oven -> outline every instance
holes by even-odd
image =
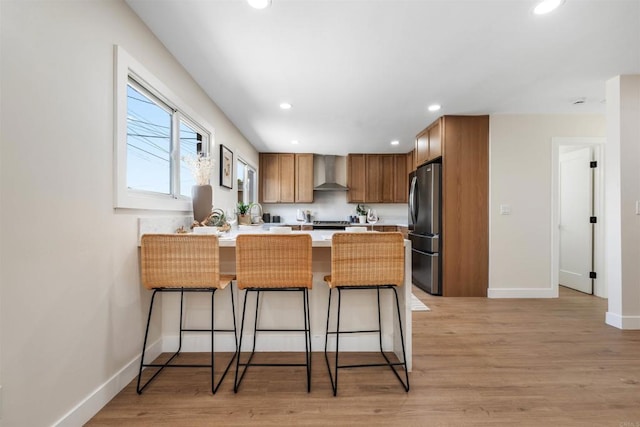
[[[344,229],[351,224],[347,221],[313,221],[313,226],[312,226],[314,230],[346,230]]]

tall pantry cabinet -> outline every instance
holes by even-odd
[[[442,177],[441,258],[442,264],[441,269],[443,296],[486,296],[488,285],[488,225],[489,151],[489,116],[443,116],[433,123],[418,135],[416,139],[417,166],[442,156]]]

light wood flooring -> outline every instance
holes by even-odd
[[[89,426],[134,426],[290,425],[483,426],[509,425],[526,426],[597,426],[640,427],[640,331],[622,331],[604,324],[607,301],[563,288],[559,299],[527,299],[445,298],[432,297],[414,288],[416,294],[432,311],[413,313],[413,371],[410,375],[411,391],[406,394],[388,368],[341,370],[338,397],[333,397],[322,353],[313,354],[312,392],[307,394],[303,368],[250,368],[238,394],[233,394],[233,371],[225,380],[217,393],[211,396],[208,370],[204,369],[166,369],[140,397],[135,393],[135,380],[125,388],[89,422]],[[183,354],[180,358],[204,361],[208,359],[206,354]]]

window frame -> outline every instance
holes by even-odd
[[[213,127],[198,115],[165,85],[130,55],[121,46],[115,45],[114,50],[115,62],[114,81],[114,113],[115,117],[114,144],[114,209],[133,209],[179,211],[187,212],[192,210],[191,198],[180,195],[180,169],[179,130],[181,120],[202,135],[202,151],[211,155],[215,145]],[[135,83],[134,87],[138,91],[137,85],[170,108],[173,112],[172,117],[170,168],[170,194],[131,189],[127,187],[127,89],[130,79]]]

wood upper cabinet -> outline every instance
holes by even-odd
[[[277,203],[280,199],[280,182],[279,159],[279,154],[271,153],[264,153],[259,155],[260,171],[260,185],[259,198],[261,203]]]
[[[406,154],[349,154],[348,159],[348,201],[352,203],[403,203],[407,201],[407,182],[408,178]]]
[[[428,161],[429,151],[429,141],[428,128],[419,133],[416,138],[415,149],[415,162],[416,166],[420,165]]]
[[[441,130],[442,128],[440,119],[431,126],[428,129],[429,149],[428,160],[432,160],[442,155],[442,145]]]
[[[349,189],[347,194],[348,202],[355,203],[364,203],[365,199],[366,169],[365,154],[349,154],[347,158],[347,185]]]
[[[295,202],[295,155],[291,153],[284,153],[279,155],[280,181],[280,195],[279,202],[284,203],[291,203]]]
[[[261,203],[280,203],[313,202],[313,154],[273,153],[260,153],[260,180],[259,199]],[[305,171],[300,175],[296,172],[300,171]]]
[[[295,201],[299,203],[312,203],[314,200],[314,193],[313,189],[314,185],[314,154],[295,154]]]
[[[394,156],[394,175],[393,198],[393,203],[406,203],[408,200],[408,173],[409,175],[407,160],[407,155],[398,154]]]
[[[382,201],[382,188],[381,183],[383,179],[383,174],[381,157],[376,155],[367,154],[365,157],[366,166],[365,175],[365,202],[372,202],[377,203]]]
[[[427,162],[442,156],[442,131],[443,127],[441,125],[442,118],[440,118],[418,134],[416,138],[415,149],[415,166],[419,166]]]
[[[407,173],[409,173],[415,171],[416,169],[415,149],[406,154],[407,168]]]

